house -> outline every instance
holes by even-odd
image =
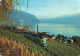
[[[21,26],[19,25],[18,24],[17,29],[21,29]]]
[[[56,39],[56,37],[51,37],[54,39]]]
[[[63,43],[67,43],[68,39],[66,38],[61,42]]]
[[[52,38],[48,37],[48,41],[53,42],[54,42],[54,38]]]
[[[70,43],[73,43],[73,39],[70,39]]]

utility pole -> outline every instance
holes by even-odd
[[[38,33],[38,24],[37,26],[37,35]]]
[[[37,39],[38,37],[38,24],[37,26]]]
[[[27,10],[28,8],[28,0],[27,1]]]

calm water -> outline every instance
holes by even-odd
[[[58,34],[62,34],[66,36],[70,37],[75,35],[80,36],[80,24],[78,23],[64,24],[66,23],[40,23],[35,25],[34,25],[32,29],[30,30],[34,29],[32,30],[37,31],[37,26],[38,24],[38,28],[39,32],[48,32],[48,34],[52,34],[57,35]]]

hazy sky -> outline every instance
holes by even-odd
[[[43,19],[52,18],[64,16],[69,15],[80,13],[80,0],[29,0],[29,7],[27,10],[27,0],[22,1],[24,0],[20,0],[20,2],[24,3],[22,4],[21,5],[21,10],[27,12],[31,14],[33,14],[39,19]]]

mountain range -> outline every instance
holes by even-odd
[[[24,26],[25,25],[32,25],[36,24],[40,22],[41,21],[37,19],[36,16],[33,15],[29,13],[21,11],[13,11],[12,14],[9,15],[10,19],[12,19],[14,21],[19,25],[21,24],[20,19],[22,20]]]
[[[80,14],[73,14],[75,15],[64,16],[62,17],[52,18],[44,20],[42,20],[43,22],[52,23],[80,23]]]

